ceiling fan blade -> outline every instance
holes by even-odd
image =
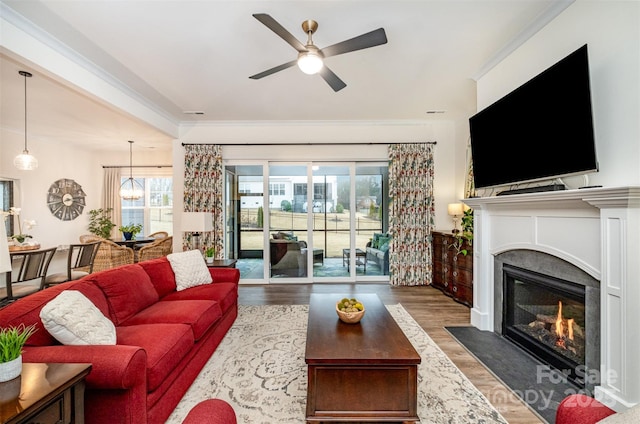
[[[275,73],[288,68],[297,64],[297,60],[294,60],[283,64],[269,69],[260,73],[251,76],[248,78],[257,80]]]
[[[332,71],[325,65],[324,65],[319,72],[322,78],[330,85],[332,89],[336,92],[346,87],[346,84]]]
[[[324,57],[328,57],[346,53],[349,52],[368,48],[387,43],[386,33],[383,28],[380,28],[375,30],[336,44],[320,49],[324,56]]]
[[[299,41],[288,31],[283,27],[274,19],[270,15],[266,14],[253,14],[252,16],[254,17],[270,29],[299,52],[303,52],[307,51],[306,47]]]

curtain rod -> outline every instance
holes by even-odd
[[[332,142],[330,143],[181,143],[182,146],[205,145],[237,146],[315,146],[338,145],[348,146],[349,145],[376,145],[399,144],[430,144],[437,145],[437,140],[432,142],[384,142],[386,143],[378,142],[361,142],[339,143]]]
[[[172,165],[137,165],[129,166],[131,165],[115,166],[106,166],[102,165],[103,169],[112,168],[131,168],[129,167],[136,168],[172,168]]]

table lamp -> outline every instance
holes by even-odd
[[[200,239],[201,233],[213,231],[213,216],[211,212],[183,212],[182,217],[182,231],[191,232],[193,242],[192,247],[196,250],[201,250]]]
[[[453,216],[454,229],[453,227],[452,233],[458,233],[460,230],[457,229],[457,223],[458,219],[462,216],[464,212],[463,209],[463,204],[461,203],[450,203],[452,204],[448,204],[447,210],[449,215]]]

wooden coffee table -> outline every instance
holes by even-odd
[[[343,294],[313,294],[310,298],[305,360],[308,366],[308,386],[306,416],[307,422],[346,421],[386,422],[393,421],[412,422],[419,421],[417,414],[417,368],[421,358],[376,294],[347,295]],[[335,303],[344,297],[355,297],[365,305],[365,314],[359,324],[347,324],[340,321],[335,310]]]

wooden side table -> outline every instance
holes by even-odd
[[[63,363],[23,363],[23,368],[21,376],[8,382],[0,383],[0,422],[10,424],[34,423],[47,424],[84,424],[84,400],[85,378],[91,370],[91,364]]]
[[[235,259],[216,259],[211,263],[207,263],[208,268],[209,267],[230,268],[235,268],[236,266],[237,260]]]

